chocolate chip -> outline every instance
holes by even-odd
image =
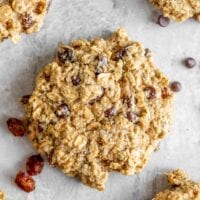
[[[78,86],[81,81],[80,75],[79,74],[76,76],[74,76],[70,79],[72,80],[72,84],[75,86]]]
[[[135,113],[131,111],[130,111],[126,113],[127,115],[127,119],[131,122],[135,122],[137,118],[137,117],[136,113]]]
[[[151,54],[151,50],[147,48],[145,50],[145,54],[143,54],[147,57],[149,57]]]
[[[181,83],[177,81],[173,82],[172,82],[170,86],[172,91],[177,92],[179,92],[182,88]]]
[[[160,15],[158,18],[158,19],[157,23],[162,27],[167,27],[169,25],[170,21],[171,20],[167,17],[162,16],[164,15]]]
[[[22,104],[27,104],[28,103],[31,96],[32,95],[26,95],[22,97],[20,101]]]
[[[190,57],[186,59],[185,60],[185,66],[188,68],[192,68],[196,66],[196,64],[197,64],[195,59],[191,57]]]
[[[58,50],[57,56],[59,60],[62,64],[65,64],[67,62],[73,62],[75,59],[75,52],[73,48],[69,47],[60,47]]]
[[[156,91],[154,87],[150,86],[147,87],[143,90],[147,93],[146,94],[147,99],[149,99],[150,100],[155,98],[156,96]]]
[[[114,106],[106,110],[104,114],[105,114],[105,117],[110,117],[114,115],[115,115],[116,111]]]
[[[62,103],[64,104],[62,104],[57,107],[56,114],[58,117],[63,118],[68,117],[70,113],[68,106],[69,105]]]
[[[170,88],[164,87],[162,90],[162,98],[165,99],[171,96],[172,95],[170,90],[168,89]]]
[[[123,59],[123,57],[127,55],[128,51],[128,49],[127,48],[123,48],[119,51],[118,51],[115,57],[116,62],[117,61],[121,59]]]
[[[26,13],[26,14],[22,16],[22,25],[24,29],[26,29],[30,28],[33,24],[33,22],[34,24],[33,19],[31,15]]]

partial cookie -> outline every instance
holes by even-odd
[[[155,198],[152,200],[200,200],[200,184],[190,180],[189,177],[184,171],[180,170],[177,170],[172,172],[167,175],[169,184],[170,184],[171,188],[171,189],[166,190],[157,194]]]
[[[132,175],[142,170],[147,163],[151,154],[156,148],[158,144],[168,132],[171,119],[173,96],[168,87],[168,80],[154,65],[152,61],[152,56],[149,50],[145,50],[140,43],[129,40],[124,30],[120,29],[108,39],[97,38],[90,41],[86,40],[78,40],[73,42],[69,45],[62,45],[58,48],[58,52],[56,60],[43,68],[37,77],[35,88],[30,98],[26,97],[24,102],[25,106],[25,113],[29,137],[33,144],[40,154],[46,155],[52,165],[58,167],[67,175],[79,177],[83,183],[99,190],[103,190],[109,171],[117,171],[127,175]]]
[[[15,43],[19,41],[21,33],[25,33],[29,34],[34,32],[38,32],[43,24],[49,5],[50,0],[0,0],[0,42],[7,38],[9,38]]]
[[[168,17],[179,22],[184,21],[189,18],[191,17],[195,17],[198,20],[200,20],[200,1],[198,0],[150,0],[151,3],[163,12],[164,16]]]
[[[5,200],[5,193],[4,192],[0,190],[0,200]]]

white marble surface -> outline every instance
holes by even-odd
[[[181,168],[187,170],[195,180],[200,180],[200,62],[200,23],[190,20],[182,24],[172,22],[168,28],[162,28],[155,24],[152,20],[153,9],[146,0],[54,0],[47,18],[45,25],[40,33],[29,36],[23,36],[21,42],[14,46],[10,41],[6,41],[0,44],[0,159],[0,188],[6,191],[8,200],[111,200],[144,200],[151,199],[156,192],[165,187],[165,180],[160,174],[174,168]],[[111,173],[104,192],[99,192],[83,185],[75,179],[64,176],[58,170],[53,169],[46,165],[43,173],[36,178],[37,186],[35,191],[29,194],[25,193],[16,187],[13,180],[18,170],[24,167],[24,162],[27,157],[34,152],[29,141],[25,138],[15,138],[8,131],[6,125],[6,121],[8,117],[20,117],[22,114],[22,109],[18,101],[19,97],[23,95],[31,92],[34,80],[37,70],[52,60],[55,54],[55,49],[58,43],[62,42],[66,43],[72,39],[81,37],[106,36],[118,27],[123,27],[127,29],[129,35],[132,39],[140,41],[154,52],[154,59],[157,66],[169,76],[170,80],[177,80],[181,82],[183,86],[182,91],[176,95],[175,105],[174,122],[171,133],[162,143],[159,151],[153,154],[151,159],[144,171],[138,175],[128,177],[115,173]],[[193,69],[187,69],[182,64],[182,59],[188,56],[192,56],[196,58],[198,62],[198,66]]]

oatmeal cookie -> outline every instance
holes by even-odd
[[[34,92],[24,101],[26,123],[29,137],[33,144],[40,154],[45,155],[48,159],[51,165],[59,167],[66,175],[79,177],[83,183],[99,190],[103,190],[109,171],[117,171],[127,175],[132,175],[142,170],[146,164],[151,154],[156,148],[158,144],[168,132],[171,119],[173,96],[168,87],[168,80],[154,65],[152,61],[152,56],[149,50],[145,50],[141,44],[137,42],[130,41],[123,29],[120,29],[108,39],[97,38],[90,41],[86,40],[77,40],[68,45],[61,45],[58,49],[57,57],[55,61],[49,64],[41,70],[37,77]]]
[[[171,188],[171,189],[158,193],[154,199],[152,200],[200,200],[200,183],[197,183],[190,180],[189,177],[184,171],[180,170],[175,170],[167,175],[169,184],[170,184]]]
[[[5,200],[5,196],[4,192],[0,190],[0,200]]]
[[[7,38],[9,38],[15,43],[19,41],[21,32],[28,34],[39,31],[42,25],[49,6],[50,0],[0,0],[0,42]]]
[[[200,1],[198,0],[150,0],[151,3],[163,12],[164,16],[168,17],[179,22],[184,21],[189,18],[191,17],[195,17],[196,19],[200,21]]]

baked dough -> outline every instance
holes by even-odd
[[[29,34],[34,32],[38,32],[43,24],[48,8],[49,4],[49,0],[9,0],[11,1],[5,0],[0,0],[0,42],[7,38],[9,38],[15,43],[19,41],[21,32]]]
[[[151,3],[163,12],[164,16],[168,17],[179,22],[185,21],[186,20],[191,17],[193,17],[200,21],[200,1],[198,0],[150,0]]]
[[[169,184],[170,184],[171,188],[157,194],[155,198],[152,200],[200,200],[200,183],[195,182],[190,180],[189,177],[184,171],[180,170],[177,170],[173,171],[167,175]]]
[[[168,132],[171,119],[173,96],[168,87],[168,80],[154,65],[152,61],[152,56],[149,50],[145,50],[140,43],[129,40],[126,33],[123,29],[118,29],[109,39],[97,38],[90,41],[84,39],[75,41],[68,45],[61,45],[58,49],[58,54],[56,60],[44,67],[38,75],[36,81],[35,88],[30,98],[26,100],[25,109],[25,115],[29,138],[32,142],[34,147],[43,155],[47,156],[51,164],[58,167],[67,175],[79,177],[83,183],[99,190],[103,190],[109,171],[117,171],[127,175],[132,175],[141,171],[147,163],[151,154],[156,148],[158,144]]]
[[[0,190],[0,200],[5,200],[5,193],[4,192]]]

